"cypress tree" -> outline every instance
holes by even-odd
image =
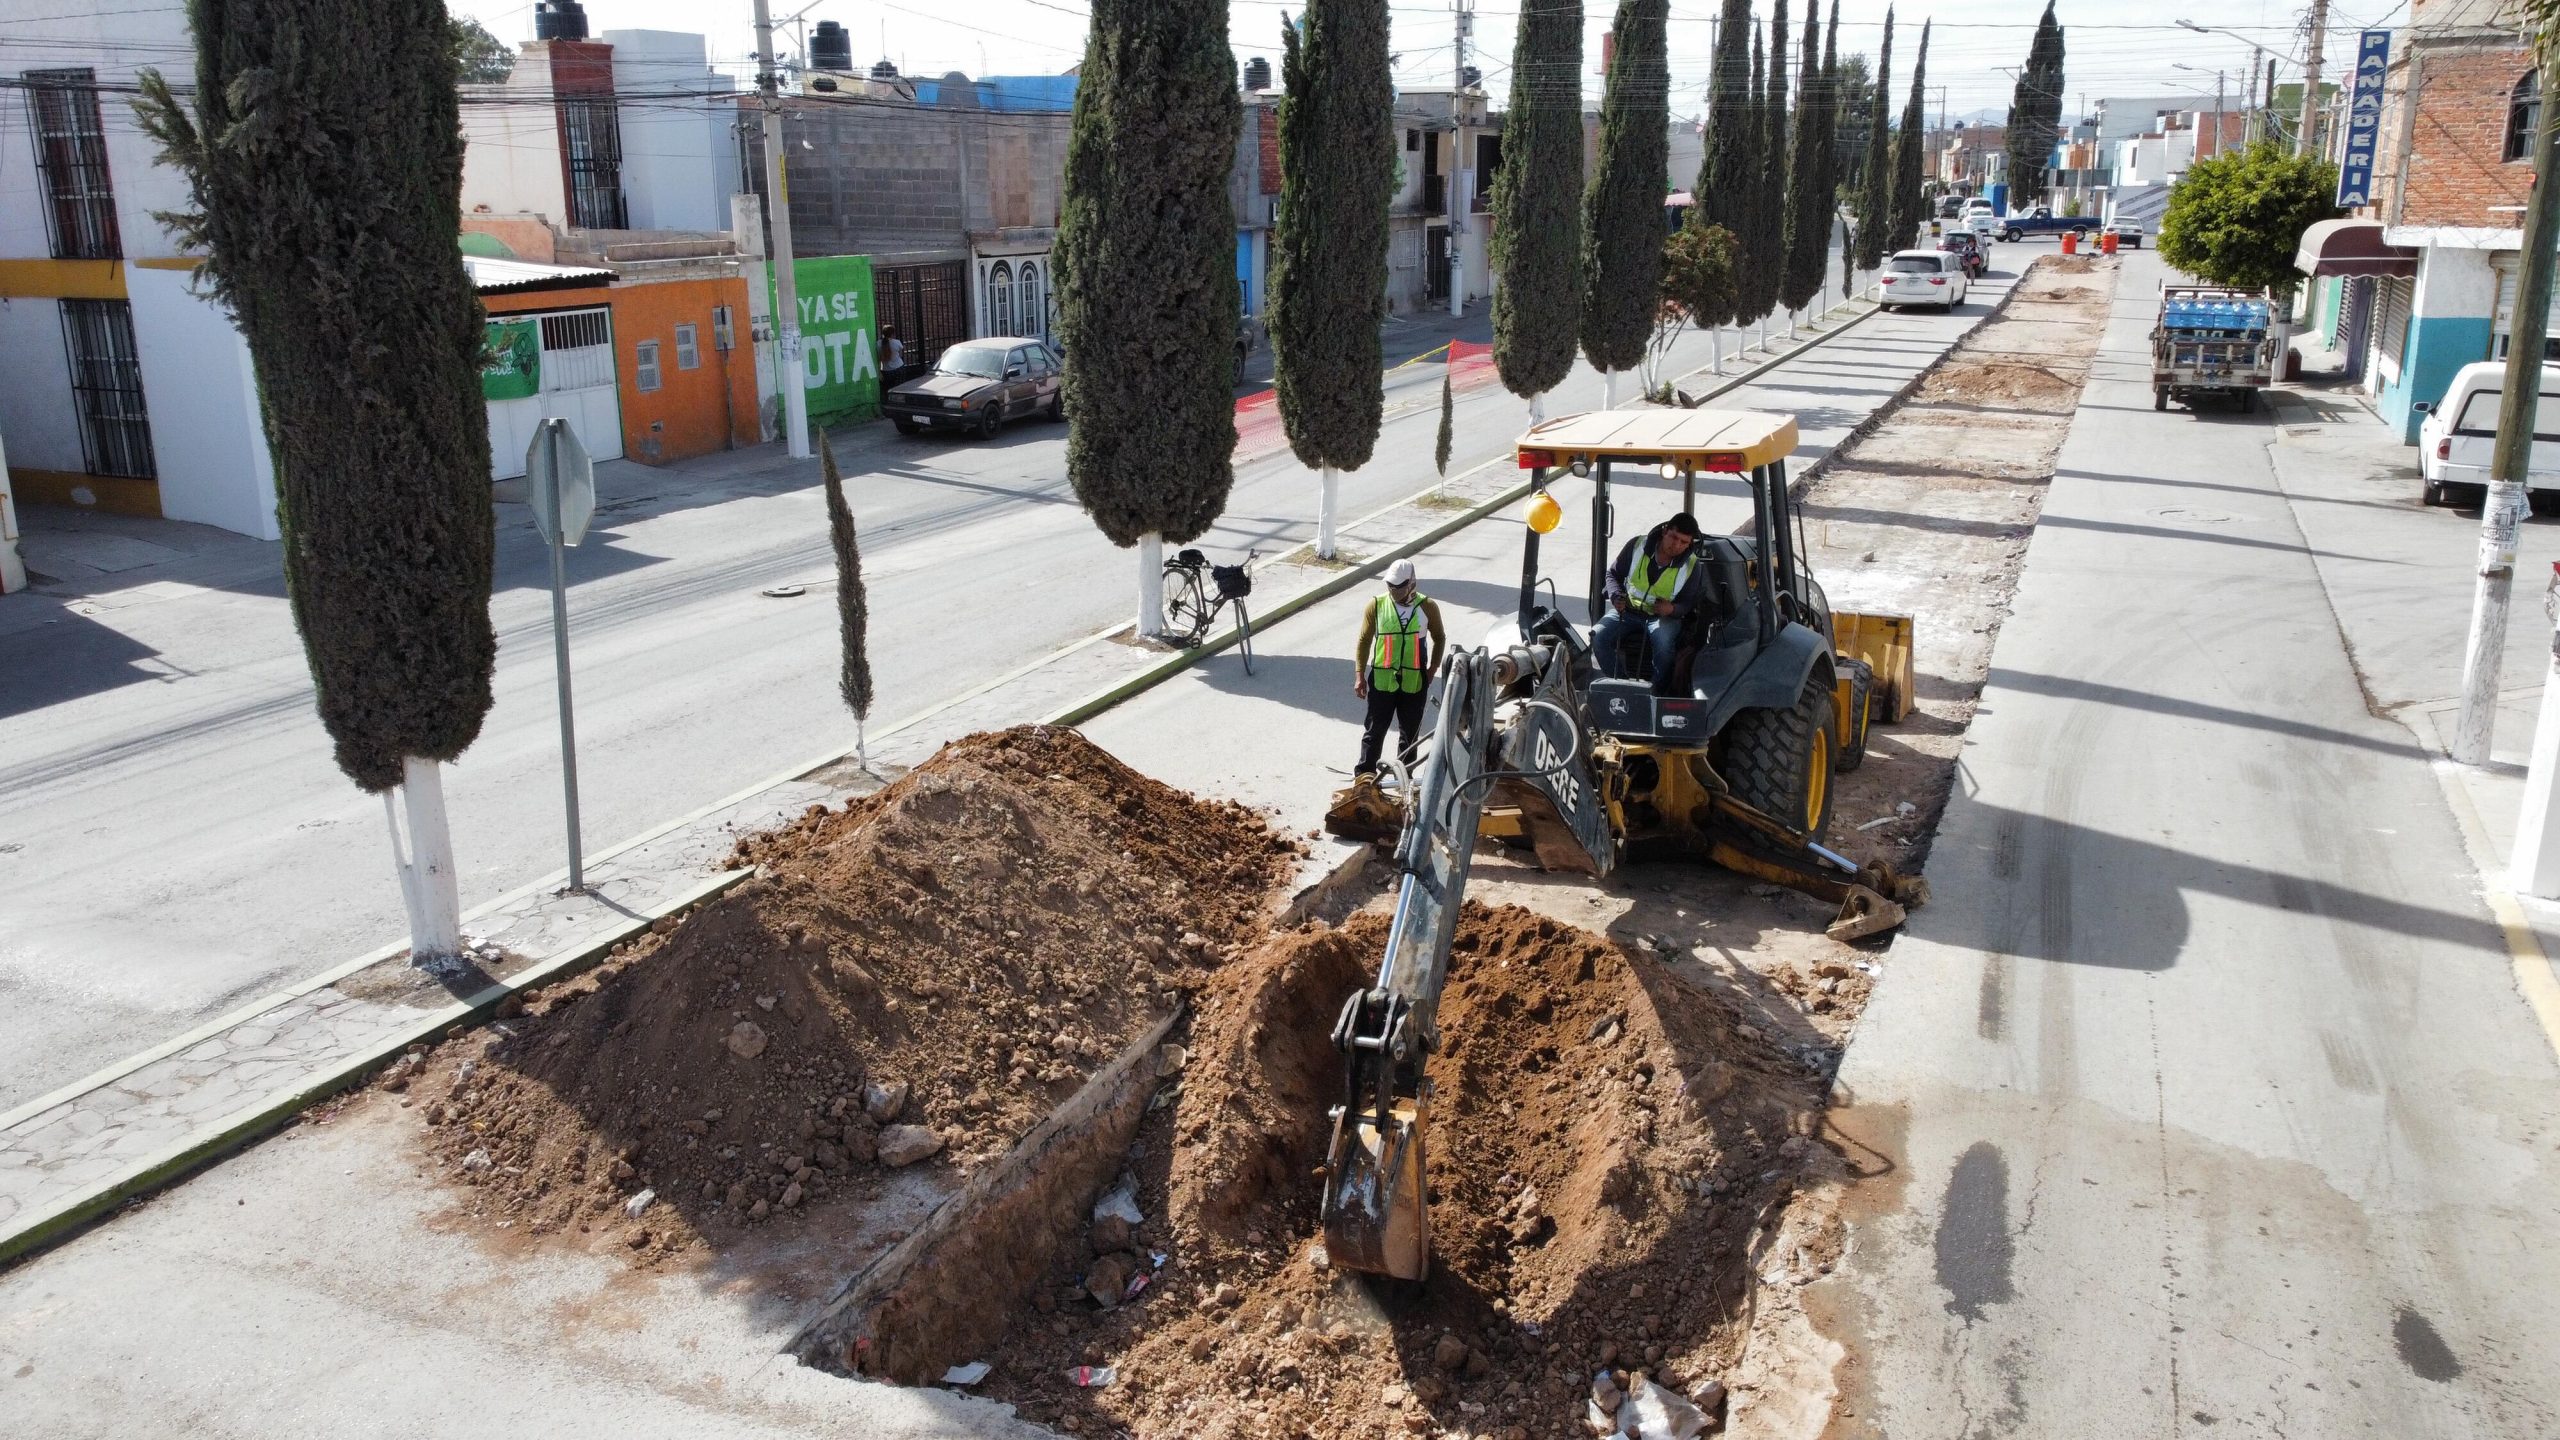
[[[1493,213],[1492,260],[1499,279],[1493,307],[1495,364],[1506,389],[1534,400],[1562,381],[1571,370],[1578,342],[1580,300],[1577,207],[1582,191],[1583,134],[1580,101],[1582,13],[1578,5],[1534,3],[1522,5],[1515,37],[1514,84],[1503,136],[1503,160],[1491,198]]]
[[[1598,167],[1590,182],[1584,203],[1582,348],[1594,367],[1606,374],[1640,367],[1658,312],[1663,246],[1663,190],[1668,171],[1668,102],[1667,27],[1668,0],[1620,0],[1614,24],[1616,45],[1603,102]]]
[[[1383,413],[1380,323],[1385,315],[1389,218],[1396,168],[1385,0],[1310,0],[1300,20],[1283,29],[1283,95],[1277,108],[1282,182],[1272,260],[1270,330],[1275,352],[1275,390],[1285,432],[1300,462],[1320,472],[1317,556],[1332,560],[1336,550],[1337,471],[1358,469],[1371,458]]]
[[[196,72],[191,106],[155,71],[142,73],[141,122],[190,189],[190,211],[166,218],[185,249],[206,256],[200,279],[235,321],[250,349],[276,482],[288,598],[339,768],[367,793],[406,787],[416,885],[408,890],[414,958],[444,958],[460,952],[459,900],[443,813],[440,767],[471,745],[490,706],[495,640],[488,612],[494,547],[488,430],[480,382],[484,315],[456,248],[462,163],[455,55],[445,6],[380,0],[189,0]]]
[[[1699,227],[1721,229],[1738,249],[1748,225],[1749,178],[1755,170],[1756,154],[1751,144],[1753,123],[1749,76],[1749,0],[1725,0],[1711,74],[1708,122],[1691,217]],[[1739,312],[1712,314],[1692,310],[1689,318],[1703,329],[1734,323]],[[1704,294],[1730,293],[1730,286]]]
[[[1141,634],[1160,633],[1161,541],[1194,539],[1222,512],[1233,480],[1232,352],[1241,309],[1233,263],[1235,241],[1227,186],[1242,116],[1223,0],[1096,0],[1071,121],[1055,262],[1060,337],[1075,360],[1066,373],[1069,480],[1095,525],[1116,544],[1139,551]]]
[[[1452,353],[1448,368],[1444,368],[1444,381],[1439,422],[1435,445],[1435,469],[1445,478],[1452,452],[1454,437],[1454,409],[1452,372],[1454,367],[1454,353]]]
[[[857,723],[857,763],[867,767],[863,733],[873,696],[873,683],[867,655],[867,596],[862,575],[855,521],[844,494],[841,473],[822,426],[819,436],[822,477],[831,542],[836,561],[842,662],[840,694]]]
[[[1820,18],[1818,7],[1809,4],[1803,37],[1795,121],[1789,138],[1783,276],[1779,300],[1790,311],[1802,311],[1820,289],[1824,276],[1833,211],[1827,169],[1827,129],[1831,109],[1828,76],[1819,60]]]
[[[1890,207],[1893,248],[1907,248],[1916,242],[1924,216],[1925,202],[1922,191],[1925,124],[1925,69],[1932,22],[1926,22],[1916,55],[1910,91],[1896,143]]]
[[[1787,12],[1785,0],[1776,0],[1768,33],[1769,48],[1764,63],[1758,54],[1755,36],[1755,64],[1762,69],[1762,102],[1759,107],[1761,164],[1755,218],[1757,250],[1750,276],[1750,305],[1758,318],[1777,309],[1784,284],[1786,258],[1786,152],[1789,132],[1786,63]]]
[[[2048,164],[2059,128],[2064,90],[2064,33],[2048,0],[2013,90],[2006,135],[2007,167],[2013,206],[2042,200],[2048,191]]]
[[[1886,114],[1890,85],[1892,38],[1894,15],[1889,7],[1876,74],[1855,232],[1856,268],[1872,271],[1883,262],[1889,225],[1891,163]]]

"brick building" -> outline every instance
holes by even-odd
[[[2408,26],[2394,34],[2379,125],[2372,202],[2355,213],[2382,226],[2382,239],[2414,258],[2414,275],[2318,281],[2311,297],[2312,323],[2358,361],[2386,419],[2414,444],[2421,402],[2434,402],[2462,364],[2505,356],[2522,216],[2531,183],[2529,143],[2539,103],[2518,0],[2414,0]]]

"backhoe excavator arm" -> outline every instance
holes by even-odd
[[[1334,1112],[1321,1211],[1330,1261],[1345,1268],[1420,1280],[1427,1271],[1429,1250],[1423,1157],[1428,1101],[1424,1062],[1439,1045],[1436,1014],[1484,808],[1497,785],[1542,801],[1554,826],[1581,842],[1592,874],[1607,874],[1616,858],[1570,694],[1567,659],[1546,645],[1493,654],[1479,648],[1453,652],[1443,670],[1438,718],[1429,751],[1412,778],[1414,805],[1395,851],[1401,875],[1388,943],[1375,984],[1348,999],[1332,1036],[1346,1058],[1345,1091]],[[1496,722],[1505,691],[1519,700]]]

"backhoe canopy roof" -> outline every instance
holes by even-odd
[[[1797,447],[1798,425],[1792,416],[1745,411],[1647,408],[1593,412],[1557,418],[1534,427],[1517,442],[1520,469],[1566,466],[1577,460],[1670,464],[1696,471],[1740,474],[1783,459]]]

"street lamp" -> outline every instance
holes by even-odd
[[[2318,85],[2318,26],[2325,22],[2325,0],[2321,0],[2315,6],[2312,56],[2308,60],[2258,43],[2228,29],[2204,26],[2183,18],[2175,22],[2179,27],[2198,34],[2219,35],[2239,42],[2261,55],[2292,65],[2304,73],[2305,117],[2309,117]],[[2297,153],[2307,153],[2310,126],[2306,122],[2296,140]],[[2264,106],[2271,118],[2273,111],[2272,79],[2264,99]],[[2253,65],[2253,87],[2256,82]]]
[[[2213,131],[2213,153],[2218,156],[2223,148],[2223,113],[2226,71],[2217,68],[2209,71],[2216,77]],[[2208,73],[2207,68],[2173,61],[2171,67],[2196,73]],[[2196,158],[2200,160],[2204,157],[2200,151]]]

